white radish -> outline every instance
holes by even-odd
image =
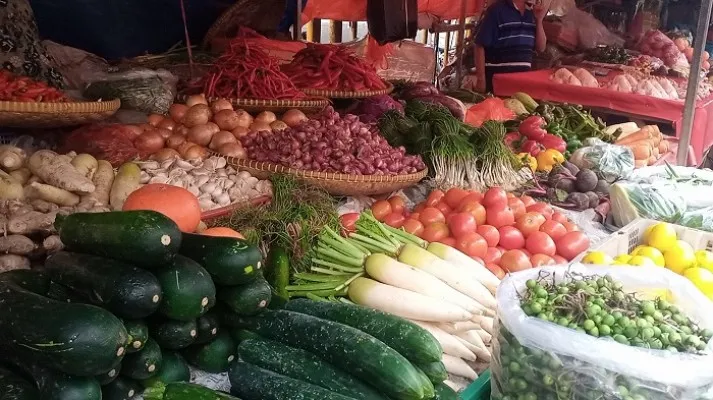
[[[462,321],[464,322],[445,323],[441,323],[437,326],[448,333],[454,334],[471,330],[476,329],[480,327],[477,323],[470,321]]]
[[[472,319],[473,315],[460,307],[410,291],[386,285],[371,279],[359,277],[349,285],[348,292],[349,299],[358,304],[370,307],[408,319],[443,322],[464,321]]]
[[[454,375],[470,379],[471,380],[476,380],[478,377],[477,373],[463,360],[460,358],[444,354],[442,360],[448,373]]]
[[[461,332],[455,335],[465,342],[464,344],[480,359],[485,361],[490,362],[491,358],[491,354],[484,343],[481,338],[476,331],[473,330],[465,332]]]
[[[474,276],[494,295],[500,281],[493,273],[484,266],[467,255],[456,249],[444,244],[436,242],[431,242],[427,248],[428,251],[441,258],[457,266],[458,268],[466,270]]]
[[[368,275],[382,283],[419,293],[432,298],[441,300],[458,306],[473,314],[483,314],[485,307],[469,297],[452,288],[437,278],[428,273],[400,262],[382,253],[376,253],[371,255],[366,259],[365,268]]]
[[[461,392],[460,391],[465,389],[467,387],[463,384],[457,383],[450,380],[445,380],[447,381],[442,382],[453,390],[457,392]]]
[[[483,330],[492,335],[493,333],[494,318],[478,315],[473,317],[472,321],[473,321],[480,325]]]
[[[453,336],[440,329],[434,325],[425,322],[412,320],[412,322],[423,328],[431,333],[441,345],[444,353],[472,361],[477,359],[476,355],[471,351],[460,341],[458,337]]]
[[[398,258],[399,261],[420,269],[438,278],[460,292],[469,296],[487,308],[495,309],[496,302],[494,297],[487,288],[471,275],[456,267],[452,264],[417,246],[409,243],[402,248]]]
[[[477,329],[476,332],[480,337],[484,343],[489,344],[487,343],[491,343],[492,339],[492,335],[482,329]]]

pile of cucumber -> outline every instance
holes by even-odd
[[[43,268],[11,271],[0,275],[0,398],[16,400],[127,400],[148,388],[151,399],[173,400],[232,399],[230,395],[186,383],[190,379],[189,364],[209,372],[225,372],[236,356],[237,344],[227,330],[220,328],[221,314],[252,316],[270,303],[271,291],[261,272],[261,255],[258,249],[241,240],[181,233],[174,221],[152,210],[100,213],[79,213],[57,218],[56,227],[67,250],[49,256]]]

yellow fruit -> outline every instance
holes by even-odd
[[[669,250],[664,251],[665,267],[679,274],[683,274],[684,271],[694,265],[696,261],[695,253],[691,245],[685,242],[678,240],[674,244]]]
[[[638,254],[640,250],[646,247],[650,247],[648,246],[643,245],[639,245],[633,249],[629,254],[629,255],[633,257],[633,256],[640,255]]]
[[[610,256],[605,253],[601,251],[594,251],[587,253],[581,262],[585,264],[606,265],[610,265],[614,260]]]
[[[658,223],[651,228],[648,234],[648,240],[645,242],[650,246],[654,247],[663,252],[669,249],[675,245],[677,238],[676,232],[672,225],[667,223]]]
[[[634,256],[629,260],[628,264],[634,266],[639,266],[656,267],[656,264],[650,259],[646,257],[640,256]]]
[[[636,295],[638,299],[643,300],[655,300],[659,298],[666,301],[673,302],[673,294],[670,289],[658,288],[643,288],[645,289],[636,290]]]
[[[628,264],[629,260],[631,260],[632,256],[627,254],[622,254],[615,257],[614,260],[615,263],[624,264]]]
[[[713,272],[713,252],[708,251],[704,250],[699,250],[695,252],[696,260],[696,266]]]
[[[662,252],[655,248],[650,246],[642,246],[635,255],[646,257],[652,260],[658,266],[662,267],[666,264]]]
[[[646,228],[643,234],[643,243],[648,243],[651,232],[653,229],[657,224],[653,224]]]
[[[713,272],[702,268],[696,267],[687,269],[684,273],[684,276],[688,279],[702,292],[709,297],[713,294]]]

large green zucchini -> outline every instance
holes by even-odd
[[[219,287],[217,297],[234,312],[243,315],[254,315],[267,307],[270,302],[272,294],[272,290],[268,283],[262,276],[244,285],[227,287]]]
[[[156,387],[175,382],[188,382],[190,379],[190,371],[188,365],[183,357],[178,353],[174,351],[161,351],[162,357],[161,365],[154,376],[141,382],[144,387]]]
[[[215,339],[210,342],[202,344],[195,344],[185,349],[184,354],[189,363],[202,370],[213,373],[219,373],[227,371],[229,363],[235,358],[237,351],[237,346],[231,336],[227,331],[224,330],[219,333]]]
[[[200,344],[209,342],[217,336],[220,328],[220,318],[217,312],[215,312],[215,307],[205,314],[198,318],[196,322],[197,328],[196,327],[197,333],[194,343],[196,344]]]
[[[241,400],[224,392],[215,391],[206,387],[195,384],[187,383],[181,383],[177,382],[163,386],[147,388],[144,394],[144,400]]]
[[[175,320],[158,317],[154,317],[149,324],[149,331],[150,335],[159,345],[162,349],[176,350],[186,348],[194,342],[197,335],[196,324],[196,320],[182,321]]]
[[[163,289],[163,300],[159,307],[159,313],[168,318],[183,321],[194,320],[202,315],[216,303],[216,289],[213,281],[208,273],[201,265],[186,257],[177,255],[171,265],[158,269],[155,273]]]
[[[262,265],[261,263],[262,255],[257,247],[241,239],[184,233],[179,253],[190,258],[202,265],[213,277],[217,285],[239,285],[249,282],[259,276]]]
[[[36,387],[32,383],[21,376],[6,368],[0,366],[0,400],[40,400],[40,393]]]
[[[128,354],[122,362],[121,374],[129,378],[136,380],[143,380],[151,378],[156,374],[162,363],[162,353],[160,347],[150,336],[145,345],[140,351]]]
[[[130,400],[136,395],[141,393],[141,387],[137,381],[123,376],[119,376],[107,385],[102,386],[102,400]]]

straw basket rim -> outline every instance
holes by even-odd
[[[118,99],[107,101],[83,102],[54,102],[40,103],[0,101],[0,126],[19,128],[53,128],[79,125],[101,121],[113,115],[120,107],[122,101]]]
[[[234,107],[244,109],[248,111],[278,111],[292,109],[304,109],[320,111],[330,104],[329,99],[322,97],[310,97],[305,99],[276,100],[274,99],[250,99],[230,98],[224,99],[231,102]],[[224,98],[216,97],[205,98],[209,103]],[[178,100],[185,102],[187,95],[181,95]]]
[[[386,82],[387,87],[383,89],[360,91],[325,90],[323,89],[298,89],[308,95],[339,99],[352,99],[365,98],[373,96],[391,94],[395,88],[390,82]]]
[[[101,113],[119,110],[121,103],[120,99],[112,99],[114,100],[102,101],[61,102],[26,102],[0,101],[0,112],[17,113],[68,114]]]

